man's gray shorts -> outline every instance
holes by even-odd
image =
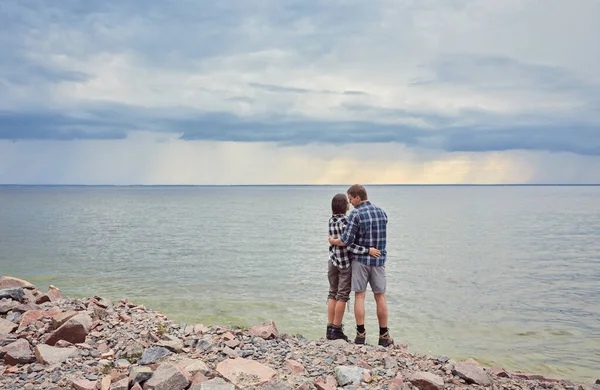
[[[370,266],[362,264],[361,261],[353,260],[352,265],[352,291],[357,292],[365,292],[367,287],[367,282],[371,287],[373,293],[385,293],[386,289],[386,281],[385,266]]]

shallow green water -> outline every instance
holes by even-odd
[[[273,318],[282,333],[301,333],[312,338],[323,337],[326,318],[326,294],[327,225],[331,197],[346,187],[315,186],[215,187],[5,187],[0,187],[0,272],[30,280],[43,290],[53,283],[69,296],[102,295],[113,299],[126,298],[161,311],[176,320],[189,323],[251,325]],[[388,303],[392,336],[416,352],[460,358],[473,357],[484,363],[536,372],[550,376],[587,381],[598,379],[600,340],[600,243],[600,187],[372,187],[367,188],[372,201],[385,209],[389,217]],[[375,336],[377,328],[374,303],[370,297],[367,303],[367,331]],[[352,313],[346,313],[346,328],[351,332],[353,322]]]

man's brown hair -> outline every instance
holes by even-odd
[[[348,208],[348,200],[345,194],[338,194],[333,197],[332,202],[332,213],[335,214],[344,214],[347,212]]]
[[[357,184],[353,184],[347,191],[348,195],[352,196],[353,197],[357,197],[357,196],[363,201],[369,200],[368,199],[366,189],[361,185]]]

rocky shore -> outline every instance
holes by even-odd
[[[520,372],[511,372],[498,367],[482,367],[473,360],[458,362],[443,356],[432,357],[408,352],[407,345],[395,345],[389,348],[349,343],[343,341],[309,340],[299,335],[280,334],[272,320],[248,329],[197,324],[178,324],[168,320],[163,314],[124,299],[114,302],[98,296],[82,299],[63,297],[59,289],[51,285],[45,294],[27,281],[3,275],[0,279],[0,389],[154,390],[297,389],[367,389],[428,390],[488,388],[495,389],[525,389],[600,390],[600,379],[595,384],[577,383]]]

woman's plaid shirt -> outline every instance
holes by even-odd
[[[329,259],[337,268],[344,269],[350,267],[351,263],[350,252],[357,254],[368,254],[369,249],[355,244],[352,244],[346,247],[329,245]],[[340,238],[344,232],[345,229],[348,222],[347,218],[345,214],[334,214],[329,221],[329,235],[335,238]]]

